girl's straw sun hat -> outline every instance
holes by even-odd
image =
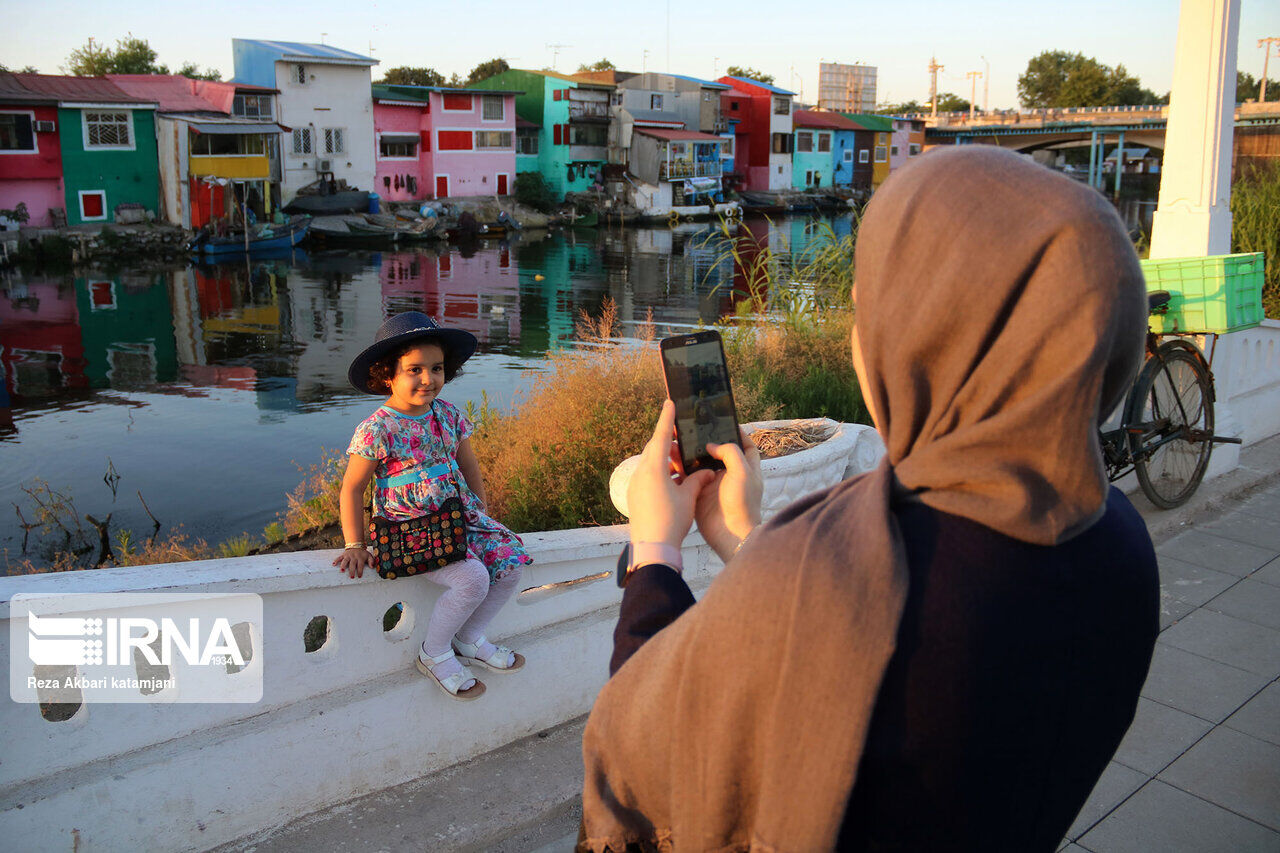
[[[440,343],[446,354],[446,364],[450,376],[464,362],[473,355],[477,345],[475,336],[463,330],[442,327],[424,313],[411,311],[397,314],[387,319],[379,328],[375,336],[375,342],[354,358],[348,372],[349,381],[357,389],[365,393],[380,394],[386,389],[373,389],[369,384],[369,371],[371,366],[389,353],[406,344],[420,340],[427,342],[434,340]]]

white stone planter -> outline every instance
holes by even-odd
[[[836,428],[830,437],[818,445],[790,455],[764,460],[761,467],[765,486],[763,502],[764,518],[769,517],[799,497],[828,487],[848,477],[875,467],[884,452],[883,443],[873,428],[863,425],[825,421]],[[610,494],[615,507],[625,516],[629,516],[626,494],[631,475],[640,457],[634,456],[621,463],[610,478]],[[793,420],[778,420],[743,424],[744,430],[750,433],[756,430],[791,425]]]

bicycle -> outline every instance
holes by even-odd
[[[1205,474],[1214,443],[1241,444],[1241,439],[1213,434],[1215,390],[1210,362],[1195,343],[1183,336],[1159,335],[1149,330],[1146,339],[1147,359],[1125,401],[1119,427],[1098,431],[1109,480],[1114,481],[1133,471],[1144,494],[1158,507],[1169,510],[1185,503],[1194,494]],[[1148,293],[1150,314],[1165,314],[1171,297],[1166,290]],[[1216,349],[1216,334],[1205,335],[1213,338]]]

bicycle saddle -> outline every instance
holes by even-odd
[[[1152,291],[1148,293],[1149,303],[1149,313],[1163,313],[1171,299],[1171,295],[1168,291],[1160,290],[1158,291]]]

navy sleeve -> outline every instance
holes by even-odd
[[[614,674],[645,642],[674,621],[695,603],[692,593],[680,574],[670,567],[662,564],[651,564],[638,567],[633,571],[624,591],[619,618],[614,634],[614,649],[610,664],[610,675]]]

